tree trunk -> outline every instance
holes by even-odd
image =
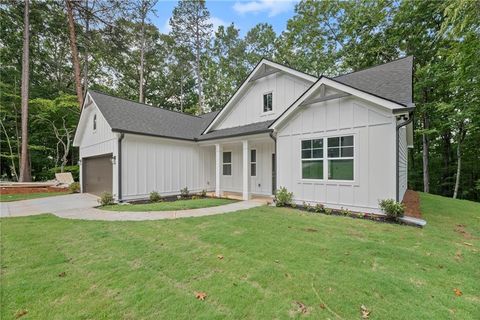
[[[85,96],[88,89],[88,78],[89,56],[90,34],[90,27],[89,29],[90,21],[90,14],[89,1],[85,0],[85,7],[86,11],[85,22],[85,37],[86,39],[84,56],[84,66],[83,77],[84,81],[83,90],[83,96],[81,97]]]
[[[144,7],[145,3],[142,7],[142,11],[141,13],[142,17],[141,24],[141,38],[140,59],[140,68],[139,73],[140,71],[139,90],[139,100],[140,104],[145,102],[144,95],[144,87],[143,89],[144,81],[144,62],[145,40],[145,19],[146,13]]]
[[[459,184],[460,182],[461,164],[461,141],[459,141],[457,145],[457,168],[455,185],[454,189],[453,198],[456,199],[458,195]]]
[[[454,190],[453,198],[456,199],[458,195],[458,191],[459,187],[461,172],[461,146],[466,135],[465,124],[462,122],[460,125],[458,136],[457,149],[457,168],[455,185]]]
[[[69,30],[69,35],[71,51],[72,61],[73,66],[74,70],[74,74],[76,90],[79,107],[81,109],[83,105],[83,94],[82,89],[80,67],[77,46],[74,17],[73,13],[72,0],[65,0],[68,18]]]
[[[428,135],[425,133],[422,134],[423,148],[423,177],[424,191],[425,193],[429,193],[429,141]],[[424,114],[423,121],[424,130],[427,130],[429,127],[429,122],[428,117]]]
[[[198,83],[199,103],[200,108],[202,113],[205,113],[204,105],[203,86],[203,80],[201,75],[200,64],[201,47],[200,34],[198,19],[197,18],[196,31],[196,46],[195,51],[196,49],[195,62],[196,62],[195,71]]]
[[[21,133],[22,137],[21,142],[21,150],[20,173],[19,182],[27,182],[31,181],[31,174],[28,150],[28,121],[29,77],[29,0],[25,0],[24,17],[23,51],[22,64],[21,96]]]

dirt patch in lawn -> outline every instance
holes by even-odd
[[[406,205],[405,214],[407,216],[418,218],[422,218],[420,210],[420,198],[418,193],[412,190],[407,190],[405,194],[402,202]]]
[[[2,195],[13,194],[23,194],[38,193],[59,192],[64,192],[68,190],[67,188],[56,187],[50,186],[40,186],[38,187],[0,187],[0,194]]]

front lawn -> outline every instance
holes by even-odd
[[[428,224],[424,229],[336,216],[329,216],[266,206],[235,213],[197,218],[136,222],[117,222],[64,220],[51,215],[1,219],[1,280],[2,300],[0,313],[6,320],[26,312],[22,319],[286,319],[293,318],[330,319],[361,319],[361,305],[371,312],[369,319],[478,319],[480,302],[480,204],[422,194],[422,213]],[[196,299],[195,292],[206,292],[204,302]]]
[[[40,198],[69,194],[71,192],[44,192],[42,193],[35,193],[13,194],[0,194],[0,202],[9,202],[16,201],[33,199]]]
[[[200,199],[194,199],[182,200],[159,202],[143,204],[132,204],[112,205],[104,206],[100,207],[100,209],[112,211],[130,211],[143,212],[148,211],[168,211],[203,208],[218,206],[232,203],[237,201],[235,200],[219,198],[202,198]]]

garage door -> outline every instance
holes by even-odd
[[[102,155],[102,156],[87,158],[82,158],[83,192],[99,195],[103,192],[107,192],[112,193],[112,164],[111,160],[112,154]]]

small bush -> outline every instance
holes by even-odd
[[[333,211],[332,209],[328,208],[324,208],[324,213],[327,215],[331,215]]]
[[[325,211],[323,210],[325,210],[323,205],[319,203],[317,203],[314,208],[314,211],[317,213],[321,213]]]
[[[114,201],[113,196],[111,193],[107,192],[103,192],[100,196],[100,198],[98,201],[101,206],[105,206],[114,204]]]
[[[187,187],[185,187],[181,189],[180,192],[182,198],[188,198],[190,194],[190,193]]]
[[[193,200],[201,199],[200,198],[200,196],[194,195],[190,198]]]
[[[397,219],[404,216],[405,206],[404,204],[396,201],[392,199],[385,199],[378,202],[382,211],[386,214],[387,218],[387,219],[394,220],[399,220]]]
[[[302,205],[304,209],[305,210],[309,212],[310,212],[314,211],[314,207],[308,203],[304,201]]]
[[[290,206],[292,205],[293,194],[292,192],[288,192],[287,188],[283,187],[279,187],[281,188],[277,190],[275,194],[275,203],[277,207],[281,207]]]
[[[153,192],[150,192],[149,198],[151,202],[160,202],[162,199],[161,195],[156,191],[151,191]]]
[[[350,210],[346,209],[345,209],[342,207],[340,211],[340,214],[344,216],[349,216],[351,214]]]
[[[69,185],[69,189],[71,193],[79,193],[80,191],[80,186],[79,182],[74,182]]]
[[[200,197],[205,198],[207,195],[207,190],[203,189],[199,194]]]

